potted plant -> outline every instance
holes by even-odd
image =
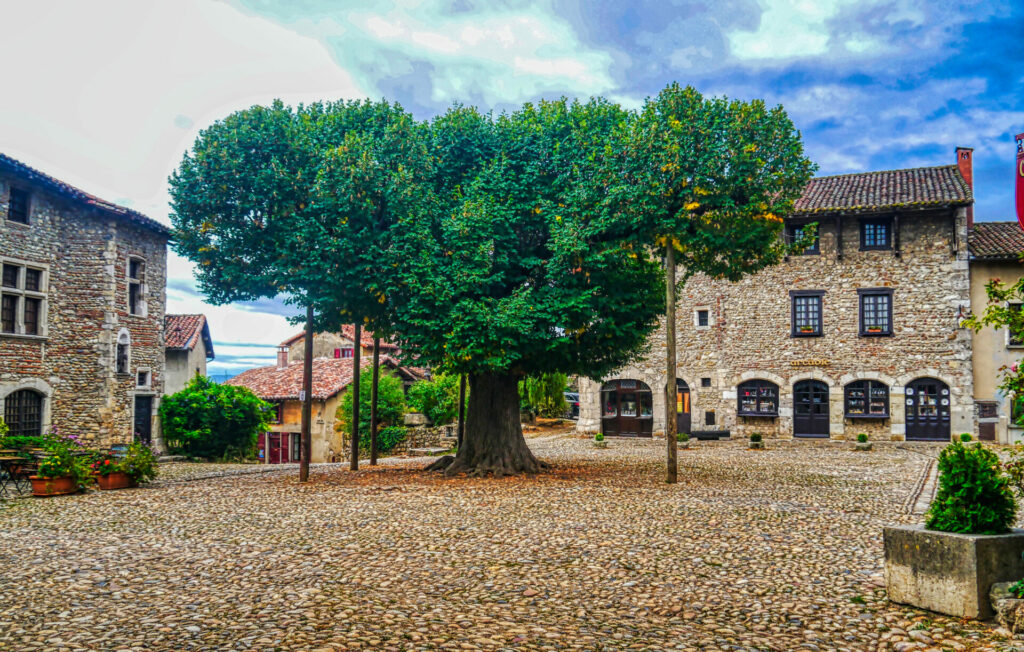
[[[36,475],[30,476],[33,495],[42,497],[75,493],[91,478],[83,443],[74,435],[59,435],[55,429],[46,438],[45,448],[46,454],[40,461]]]
[[[1024,530],[1010,529],[1016,518],[1016,506],[1009,477],[1004,474],[998,456],[978,443],[966,445],[958,441],[947,446],[939,455],[939,486],[923,526],[884,527],[885,572],[888,596],[892,601],[963,618],[989,618],[992,614],[988,592],[995,583],[1013,581],[1024,576]]]
[[[960,440],[964,443],[968,443],[972,441],[972,435],[969,433],[961,433],[959,437],[960,437]]]
[[[868,451],[872,450],[872,444],[869,440],[869,436],[865,433],[859,433],[856,438],[855,450],[862,451]]]
[[[134,485],[151,481],[158,475],[157,458],[151,446],[136,442],[129,445],[120,464],[121,468],[128,476]],[[401,429],[403,436],[405,429]],[[384,428],[382,432],[390,429]]]
[[[132,479],[121,467],[120,461],[109,454],[101,454],[96,456],[90,466],[92,472],[96,479],[98,487],[102,490],[109,490],[120,489],[134,486]]]
[[[685,449],[689,449],[690,445],[690,437],[689,433],[681,432],[677,434],[677,438],[678,448]]]
[[[814,331],[814,326],[809,325],[799,326],[799,331],[802,333],[813,333]]]
[[[603,433],[599,432],[594,435],[593,443],[595,447],[602,448],[607,448],[607,442],[605,441],[605,437]]]
[[[763,440],[763,435],[756,432],[750,435],[749,448],[754,449],[762,450],[765,448]]]
[[[880,325],[867,325],[865,330],[869,333],[876,334],[881,333],[883,329]]]

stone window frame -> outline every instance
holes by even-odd
[[[737,416],[746,417],[753,417],[774,418],[779,416],[779,407],[781,392],[780,387],[777,383],[765,379],[755,378],[740,382],[737,386]],[[743,389],[753,389],[758,391],[754,399],[756,409],[752,411],[743,409]],[[761,411],[762,398],[769,400],[774,403],[774,411]],[[774,388],[774,392],[769,391]]]
[[[146,260],[143,256],[135,254],[128,254],[126,261],[125,273],[126,285],[126,312],[129,316],[140,317],[144,317],[148,316],[147,286],[146,282],[147,264]],[[141,264],[141,273],[139,278],[134,278],[131,274],[133,261]],[[137,312],[132,312],[132,292],[136,286],[138,290]]]
[[[7,196],[5,203],[6,207],[5,220],[6,224],[16,224],[22,227],[26,227],[31,226],[31,219],[33,204],[33,194],[28,188],[13,184],[9,184]],[[25,194],[25,217],[24,221],[12,218],[11,215],[13,207],[14,196],[16,192]]]
[[[713,314],[710,306],[705,306],[695,306],[693,313],[693,325],[696,330],[709,330],[715,325]],[[707,324],[703,325],[700,324],[700,320],[699,313],[706,312],[707,314]]]
[[[118,333],[115,341],[114,352],[114,366],[115,374],[120,375],[131,375],[131,358],[132,354],[131,335],[127,328],[122,328]],[[121,346],[125,346],[124,355],[124,367],[119,363],[122,358],[121,351]]]
[[[785,233],[786,243],[791,245],[796,242],[799,238],[797,231],[801,231],[807,226],[816,222],[812,221],[799,221],[787,222],[785,229]],[[819,227],[816,231],[814,245],[794,255],[820,255],[821,251],[820,246],[820,223]]]
[[[893,225],[894,221],[892,216],[861,218],[859,226],[859,242],[861,251],[879,251],[892,250],[894,238],[893,236],[894,230]],[[870,245],[866,244],[866,225],[881,226],[886,226],[886,240],[884,244],[874,244]]]
[[[41,429],[43,433],[49,432],[51,425],[51,417],[53,389],[46,381],[38,378],[27,378],[11,382],[0,381],[0,419],[4,415],[6,408],[6,398],[14,392],[27,389],[32,390],[42,395],[41,424]]]
[[[790,336],[793,338],[798,338],[819,337],[823,336],[823,319],[824,303],[823,298],[826,293],[826,290],[790,290],[791,320],[791,331]],[[818,303],[816,324],[811,325],[817,329],[813,331],[803,331],[804,325],[797,326],[797,300],[805,298],[817,298]]]
[[[859,336],[864,337],[892,337],[895,331],[894,326],[893,314],[894,306],[894,293],[892,288],[877,287],[879,288],[857,288],[858,300],[858,308]],[[888,326],[888,330],[876,333],[868,332],[867,326],[864,320],[864,297],[869,296],[881,296],[883,295],[888,297],[888,312],[887,316]]]
[[[843,410],[845,419],[871,419],[882,420],[890,418],[892,409],[891,403],[892,391],[890,385],[881,380],[873,379],[859,379],[847,383],[843,388]],[[871,414],[870,409],[872,389],[885,388],[885,414]],[[866,413],[852,413],[848,411],[851,398],[850,392],[862,389],[866,393],[864,398]],[[863,384],[863,388],[857,386]]]
[[[18,299],[15,309],[14,332],[0,330],[0,337],[12,337],[34,339],[44,339],[48,337],[48,314],[49,304],[48,300],[50,277],[50,265],[36,263],[31,261],[9,257],[0,257],[0,295],[14,296]],[[38,332],[33,334],[25,332],[25,313],[26,299],[34,299],[39,301]],[[2,270],[5,265],[18,268],[17,276],[14,288],[2,284]],[[40,272],[38,291],[25,289],[28,269]]]
[[[153,375],[150,367],[138,367],[134,373],[136,381],[135,388],[141,390],[147,390],[152,389],[153,381]],[[139,378],[142,373],[146,374],[146,383],[139,383]]]
[[[1024,339],[1015,341],[1010,332],[1009,327],[1005,329],[1005,347],[1011,349],[1024,349]],[[1024,305],[1022,302],[1006,302],[1006,308],[1011,311],[1015,309],[1019,311]]]

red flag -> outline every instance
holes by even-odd
[[[1016,209],[1018,221],[1024,230],[1024,133],[1016,135],[1017,151],[1015,173],[1016,205]]]

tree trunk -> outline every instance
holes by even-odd
[[[675,289],[676,285],[675,252],[672,238],[667,238],[665,262],[666,276],[666,344],[665,431],[667,450],[667,462],[666,483],[677,483],[677,444],[676,435],[677,431],[676,408],[676,294]]]
[[[380,337],[374,337],[373,344],[372,373],[371,396],[370,433],[370,465],[374,467],[377,463],[377,458],[378,402],[379,366],[379,351]]]
[[[350,448],[350,471],[358,471],[359,446],[360,392],[361,334],[361,322],[357,319],[354,328],[353,377],[351,388],[352,394],[352,432]]]
[[[537,473],[549,466],[534,457],[527,445],[521,429],[517,377],[512,375],[481,374],[469,376],[470,395],[464,436],[456,457],[446,470],[447,475],[466,473],[472,476],[481,477],[491,474],[497,477],[522,473]]]
[[[313,308],[311,304],[307,309],[306,332],[304,340],[303,377],[303,398],[301,411],[300,438],[300,482],[308,482],[311,453],[312,366],[313,352]],[[269,462],[269,438],[268,436],[266,456]]]
[[[457,438],[457,446],[461,448],[464,436],[465,428],[465,423],[466,385],[467,381],[466,374],[460,374],[460,385],[458,401],[458,415]]]

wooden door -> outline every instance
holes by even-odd
[[[829,438],[830,423],[829,410],[829,390],[826,383],[816,380],[806,380],[795,383],[794,388],[794,410],[793,433],[795,437]]]
[[[652,393],[646,384],[635,380],[625,379],[606,383],[602,388],[602,432],[607,436],[651,436],[653,429]]]
[[[135,395],[134,412],[134,441],[149,445],[152,443],[152,414],[153,396]]]
[[[691,416],[690,391],[686,382],[677,378],[676,389],[676,403],[677,425],[677,432],[691,434]]]
[[[919,378],[908,384],[905,391],[906,419],[906,440],[945,441],[950,440],[950,392],[948,386],[941,381],[931,378]]]
[[[280,464],[282,461],[281,456],[282,452],[281,447],[281,433],[268,433],[268,464]]]

